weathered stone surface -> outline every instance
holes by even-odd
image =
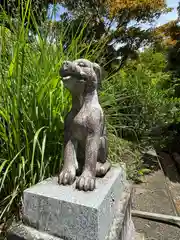
[[[74,185],[68,186],[58,185],[57,178],[48,179],[24,191],[24,219],[26,224],[39,230],[64,239],[79,240],[96,240],[94,239],[103,240],[110,230],[117,213],[118,204],[122,194],[123,194],[126,178],[124,170],[119,167],[113,167],[104,178],[97,178],[97,186],[95,190],[91,192],[85,192],[76,190]]]
[[[131,216],[131,205],[132,201],[131,198],[132,189],[130,185],[128,184],[127,184],[119,201],[117,209],[118,209],[117,213],[116,218],[115,218],[110,231],[108,235],[106,236],[106,240],[134,240],[135,234],[134,224],[133,224]]]
[[[98,87],[102,79],[101,68],[98,64],[85,59],[78,59],[73,61],[64,61],[60,69],[60,75],[64,85],[71,93],[72,97],[72,108],[65,118],[64,123],[64,142],[63,167],[60,172],[58,180],[59,184],[65,185],[69,184],[70,186],[76,180],[76,185],[77,189],[87,191],[92,191],[95,189],[96,181],[96,176],[101,177],[105,175],[109,170],[111,166],[110,162],[108,162],[108,141],[106,132],[105,119],[102,108],[99,101],[98,92]],[[76,178],[77,172],[80,176],[77,180]]]
[[[14,223],[9,230],[8,239],[9,240],[64,240],[57,237],[50,235],[46,233],[40,232],[37,230],[28,226],[23,225],[25,224],[19,223]]]
[[[126,184],[123,192],[117,203],[116,208],[116,213],[110,228],[110,230],[107,235],[103,238],[100,239],[108,240],[134,240],[135,234],[134,226],[132,221],[130,211],[131,213],[131,186],[128,184]],[[73,239],[67,237],[61,238],[45,233],[44,233],[33,228],[25,225],[21,223],[17,223],[19,224],[15,224],[10,228],[9,233],[8,240],[71,240]],[[88,230],[84,239],[89,239],[88,237],[89,235]],[[103,219],[102,224],[106,221],[106,217],[108,220],[108,215]],[[75,239],[79,239],[78,235],[76,238],[72,238]],[[99,239],[100,238],[93,238],[93,240]]]
[[[127,205],[125,213],[123,220],[122,228],[120,234],[120,238],[118,239],[125,240],[129,240],[127,239],[133,240],[134,238],[135,232],[134,225],[132,221],[131,214],[131,208],[132,200],[131,195],[129,199],[127,199],[126,203]]]

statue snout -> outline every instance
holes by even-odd
[[[69,61],[64,61],[62,67],[64,70],[65,71],[66,71],[70,68],[71,62]]]
[[[64,61],[60,69],[60,76],[64,77],[65,76],[71,71],[71,62],[69,61]]]

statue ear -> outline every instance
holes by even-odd
[[[93,68],[96,74],[98,83],[98,88],[101,87],[102,74],[102,70],[100,66],[96,63],[93,63]]]

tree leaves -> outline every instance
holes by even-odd
[[[114,15],[118,14],[119,11],[124,10],[137,11],[138,9],[142,9],[140,10],[143,11],[147,12],[147,10],[154,10],[161,9],[166,6],[164,0],[158,0],[160,1],[152,0],[112,0],[107,0],[105,4],[109,7],[109,10],[111,14],[111,15],[115,16]]]

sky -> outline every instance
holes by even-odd
[[[166,0],[166,2],[168,6],[169,7],[173,8],[173,11],[167,14],[162,14],[158,20],[152,25],[154,26],[159,26],[168,22],[172,20],[178,19],[177,18],[177,13],[176,9],[178,5],[178,3],[180,0]],[[57,21],[59,20],[59,16],[66,10],[60,6],[59,6],[55,16],[52,18]],[[147,28],[151,26],[148,24],[141,24],[141,27],[146,29]],[[52,4],[49,9],[49,15],[48,13],[49,17],[52,13]]]
[[[170,20],[174,20],[177,19],[177,15],[178,17],[176,9],[178,5],[179,0],[167,0],[166,2],[169,8],[170,7],[175,9],[171,12],[167,14],[162,15],[159,20],[157,24],[161,25],[166,23],[170,21]]]

